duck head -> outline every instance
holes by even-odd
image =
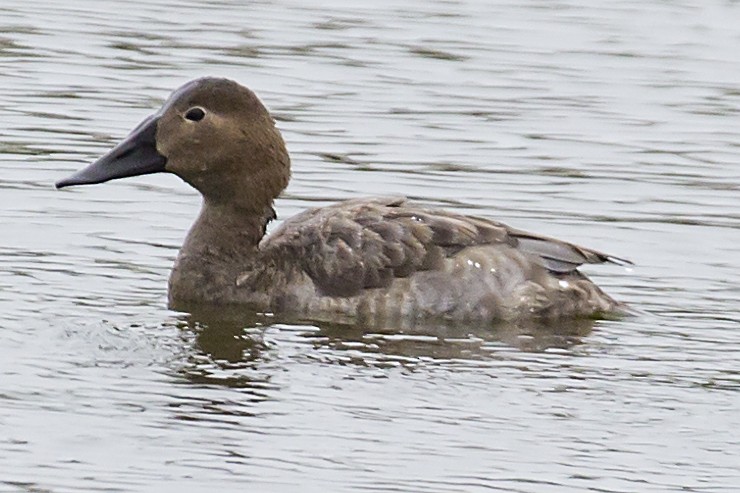
[[[240,208],[261,211],[286,187],[290,176],[290,160],[283,140],[269,112],[252,91],[231,80],[216,78],[203,78],[189,82],[174,92],[159,111],[142,122],[123,141],[94,163],[55,184],[59,188],[76,185],[95,184],[126,177],[162,172],[173,173],[198,190],[208,203],[233,205]]]

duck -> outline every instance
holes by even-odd
[[[190,306],[234,306],[265,313],[288,313],[307,318],[330,320],[334,317],[360,322],[390,324],[413,320],[489,323],[500,321],[535,320],[554,321],[567,318],[601,318],[624,313],[627,307],[604,292],[578,268],[584,264],[631,264],[628,260],[549,237],[520,230],[487,218],[424,207],[398,196],[349,199],[329,206],[309,209],[285,221],[267,235],[267,225],[276,218],[274,201],[287,186],[291,175],[291,161],[283,138],[267,108],[252,90],[228,78],[206,77],[190,81],[173,92],[158,111],[141,122],[126,138],[90,165],[56,183],[57,189],[155,173],[174,173],[202,195],[202,207],[177,256],[169,278],[168,293],[169,308],[186,312]]]

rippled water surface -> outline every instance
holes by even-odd
[[[388,2],[93,1],[44,2],[4,0],[0,8],[0,407],[0,491],[267,491],[563,492],[736,491],[740,482],[740,146],[740,3],[724,0],[700,2],[516,2],[475,0]],[[634,270],[605,266],[586,269],[608,292],[638,308],[639,315],[623,320],[529,329],[456,327],[408,332],[278,323],[268,316],[186,314],[166,310],[166,279],[178,248],[199,207],[198,195],[173,176],[151,176],[62,191],[53,190],[53,182],[96,158],[160,105],[170,91],[191,78],[208,74],[231,77],[253,88],[273,111],[293,156],[294,180],[276,204],[280,218],[342,198],[397,192],[430,205],[481,215],[633,259]]]

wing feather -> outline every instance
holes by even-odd
[[[584,263],[613,262],[623,264],[629,261],[555,239],[518,230],[485,218],[465,216],[413,206],[397,196],[345,201],[328,207],[309,210],[283,223],[261,246],[267,258],[289,258],[294,265],[308,274],[320,291],[327,295],[353,296],[363,289],[388,286],[395,278],[406,277],[420,271],[440,268],[444,260],[468,247],[482,245],[498,245],[519,250],[550,271],[557,274],[572,272]]]

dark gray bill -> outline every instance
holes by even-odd
[[[154,114],[145,120],[131,132],[129,136],[97,161],[68,177],[57,182],[55,187],[60,188],[76,185],[95,184],[119,178],[142,175],[165,171],[166,158],[157,152],[156,143],[156,133],[159,116]]]

